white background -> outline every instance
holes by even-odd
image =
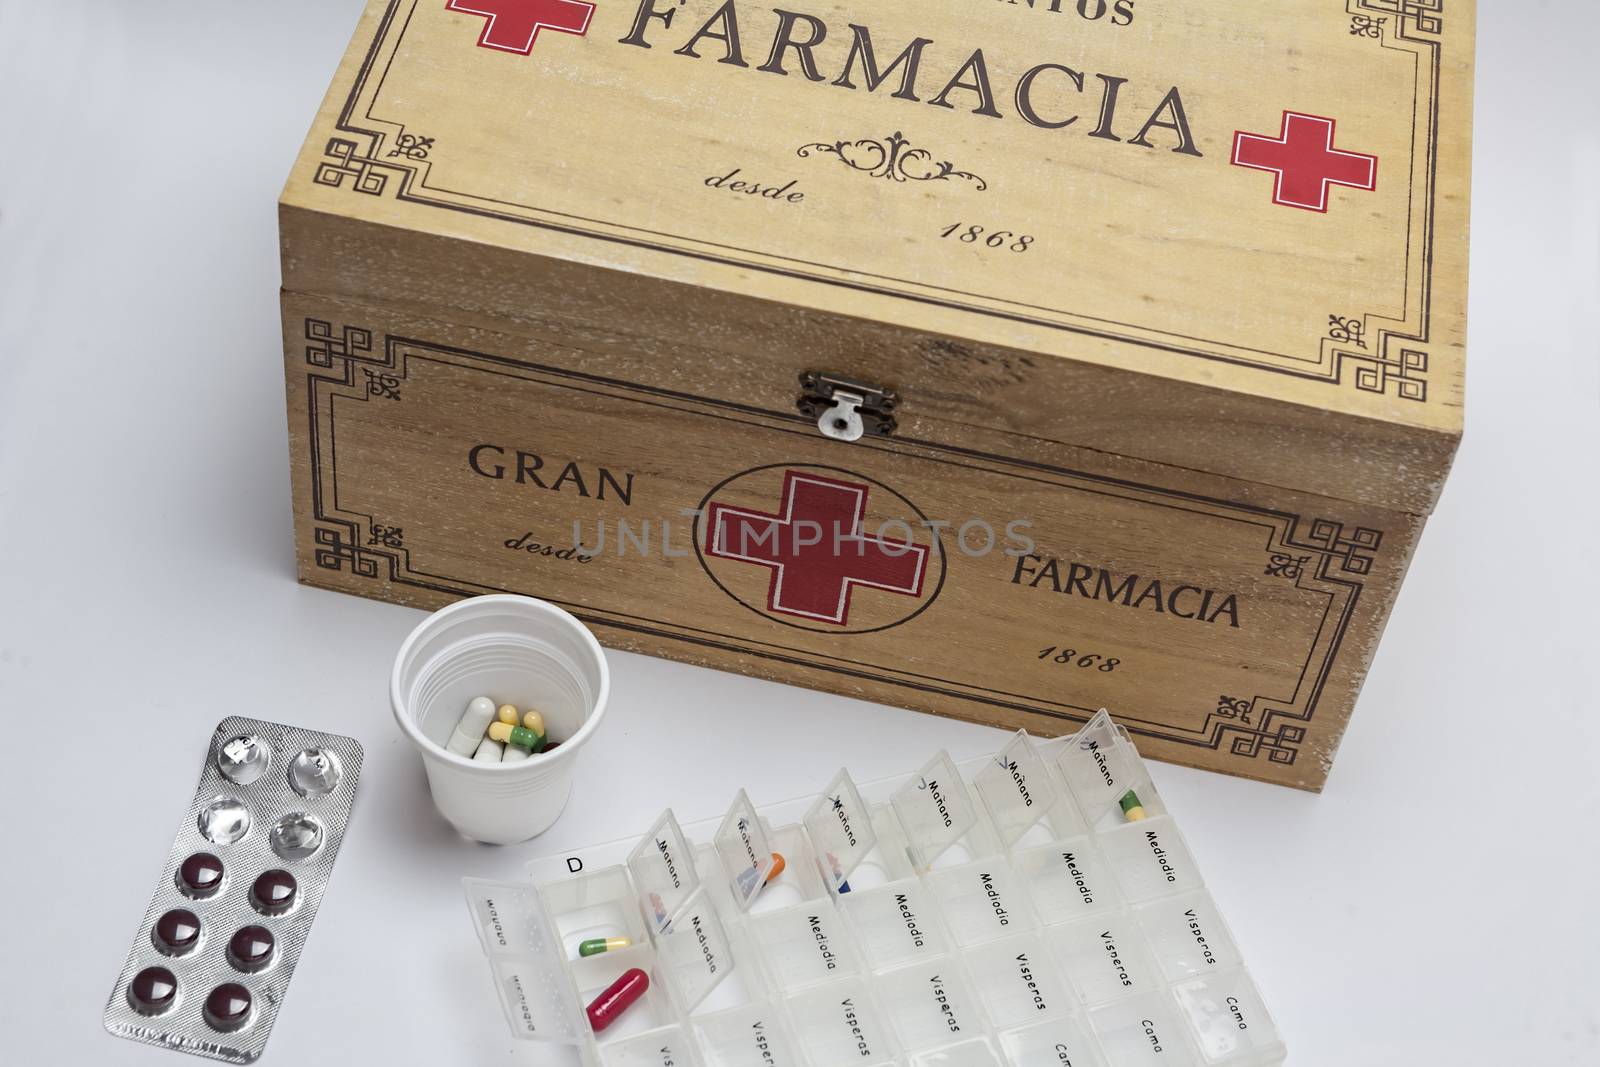
[[[275,198],[362,6],[361,1],[0,0],[0,740],[0,1060],[174,1065],[176,1055],[107,1036],[99,1017],[191,791],[212,725],[235,712],[352,733],[368,758],[351,835],[266,1056],[269,1063],[508,1063],[518,1055],[499,1016],[458,889],[461,875],[514,876],[530,856],[637,832],[669,801],[686,818],[718,813],[742,783],[763,803],[814,791],[845,760],[860,780],[905,771],[942,745],[959,758],[993,750],[997,731],[614,652],[614,704],[564,818],[538,843],[499,850],[457,840],[431,811],[418,761],[393,728],[384,688],[392,653],[419,613],[297,586],[293,574],[278,312]],[[1600,124],[1594,109],[1600,13],[1590,0],[1485,0],[1480,15],[1468,432],[1450,485],[1422,543],[1325,795],[1313,796],[1162,765],[1155,768],[1300,1064],[1600,1064],[1600,749],[1595,658],[1600,418]]]

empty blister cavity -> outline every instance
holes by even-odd
[[[1029,736],[1023,731],[1018,731],[1000,752],[974,775],[973,786],[983,803],[1003,847],[1009,848],[1040,821],[1056,804],[1057,792],[1048,769],[1039,756]]]
[[[899,1050],[887,1018],[862,979],[846,979],[815,987],[787,999],[786,1003],[795,1032],[800,1036],[813,1063],[819,1067],[848,1063],[873,1065],[892,1061]]]
[[[808,1067],[780,1009],[770,1002],[758,1002],[697,1018],[693,1024],[708,1067]]]
[[[829,889],[835,892],[847,882],[859,864],[874,848],[877,838],[871,814],[848,772],[841,769],[804,816],[802,822],[814,847]]]
[[[218,797],[201,809],[197,818],[197,828],[207,841],[220,845],[231,845],[242,839],[249,830],[251,823],[249,810],[243,802],[231,797]]]
[[[993,1024],[997,1027],[1015,1026],[1051,1015],[1070,1012],[1076,1009],[1076,999],[1045,946],[1037,936],[1024,934],[989,943],[968,951],[965,958],[968,972]]]
[[[1041,921],[1046,924],[1073,922],[1093,915],[1120,910],[1123,900],[1120,890],[1104,858],[1090,838],[1085,836],[1055,842],[1016,854],[1012,860],[1013,867],[1027,882]]]
[[[1131,745],[1125,741],[1104,708],[1077,734],[1067,740],[1057,754],[1057,767],[1090,825],[1095,828],[1122,820],[1120,801],[1128,792],[1147,781],[1141,764]]]
[[[948,926],[958,944],[969,945],[1032,929],[1037,925],[1028,893],[1021,879],[1003,858],[994,857],[957,867],[940,870],[927,875],[927,882],[933,888]]]
[[[1240,954],[1211,897],[1203,890],[1174,897],[1167,897],[1135,908],[1135,915],[1166,978],[1175,980],[1225,969],[1240,963]]]
[[[1063,972],[1084,1003],[1096,1004],[1120,997],[1161,988],[1160,976],[1141,931],[1133,918],[1126,914],[1113,914],[1049,929],[1047,939]]]
[[[956,1043],[945,1047],[921,1051],[910,1058],[911,1067],[1000,1067],[1003,1063],[998,1051],[988,1038],[977,1038]]]
[[[1188,1042],[1185,1028],[1167,994],[1163,992],[1145,994],[1121,1000],[1089,1011],[1090,1023],[1109,1061],[1117,1067],[1196,1067],[1197,1061]]]
[[[962,1041],[983,1034],[986,1017],[957,958],[944,957],[907,966],[876,976],[876,987],[881,1005],[892,1020],[901,1043],[907,1051],[916,1052]]]
[[[714,837],[714,846],[726,877],[733,900],[743,909],[747,909],[764,888],[767,875],[774,864],[771,848],[765,828],[745,790],[741,789]]]
[[[767,966],[768,973],[779,990],[789,991],[821,982],[856,974],[862,969],[850,930],[837,909],[827,899],[752,917],[750,924]]]
[[[1098,844],[1110,863],[1125,896],[1135,904],[1199,888],[1203,882],[1194,859],[1171,816],[1159,816],[1123,826],[1098,836]]]
[[[665,928],[676,911],[700,885],[694,855],[672,811],[668,808],[630,854],[628,864],[647,916],[658,930]]]
[[[926,883],[914,878],[887,884],[874,889],[854,891],[839,898],[840,906],[848,918],[857,943],[871,968],[882,969],[944,954],[953,947],[933,891]]]
[[[216,758],[219,771],[228,780],[239,785],[249,785],[259,779],[270,766],[270,750],[264,741],[253,735],[239,735],[221,744]]]
[[[625,867],[614,866],[551,882],[540,889],[556,933],[563,957],[571,959],[580,957],[580,948],[585,942],[606,939],[625,938],[633,945],[646,943],[648,939],[639,900]]]
[[[631,1037],[607,1043],[601,1050],[600,1061],[602,1067],[699,1067],[700,1061],[692,1038],[682,1025],[671,1025]]]
[[[1176,984],[1172,989],[1179,1008],[1204,1062],[1209,1065],[1254,1065],[1264,1060],[1274,1061],[1284,1053],[1284,1047],[1278,1032],[1253,982],[1241,967],[1215,974],[1209,974]]]
[[[657,935],[659,967],[671,984],[679,1005],[684,1012],[693,1011],[734,969],[734,956],[729,937],[711,896],[703,888],[683,904],[669,928]]]
[[[904,830],[911,862],[920,870],[925,870],[973,828],[977,821],[977,812],[971,796],[949,756],[942,749],[927,765],[891,795],[891,804]]]
[[[1107,1067],[1107,1061],[1098,1041],[1083,1018],[1056,1015],[1044,1021],[1004,1031],[998,1037],[1010,1067]]]

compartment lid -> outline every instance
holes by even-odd
[[[877,841],[870,812],[847,770],[841,769],[805,814],[802,821],[809,837],[818,853],[818,860],[830,891],[837,893],[857,867],[876,845]]]
[[[603,363],[633,349],[658,383],[779,410],[794,408],[796,369],[837,373],[899,392],[905,416],[983,426],[1414,512],[1430,510],[1461,432],[1474,6],[1388,0],[1280,0],[1269,19],[1244,0],[1100,0],[1054,4],[798,1],[783,8],[721,0],[372,0],[284,192],[284,286],[381,303],[421,305],[555,339]]]
[[[891,794],[891,805],[907,838],[909,855],[917,870],[926,870],[977,823],[977,810],[958,769],[945,751],[941,749],[921,770]]]

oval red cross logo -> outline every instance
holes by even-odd
[[[908,499],[879,482],[850,471],[817,465],[783,465],[754,468],[728,478],[705,496],[696,523],[696,550],[708,575],[728,596],[772,621],[815,631],[865,633],[901,624],[925,610],[939,592],[945,577],[945,555],[934,527]]]

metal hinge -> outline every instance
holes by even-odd
[[[895,431],[898,425],[893,413],[899,400],[894,392],[842,377],[815,372],[804,372],[800,377],[802,392],[796,407],[802,414],[817,421],[818,427],[825,436],[843,441],[856,441],[864,435],[887,436]]]

